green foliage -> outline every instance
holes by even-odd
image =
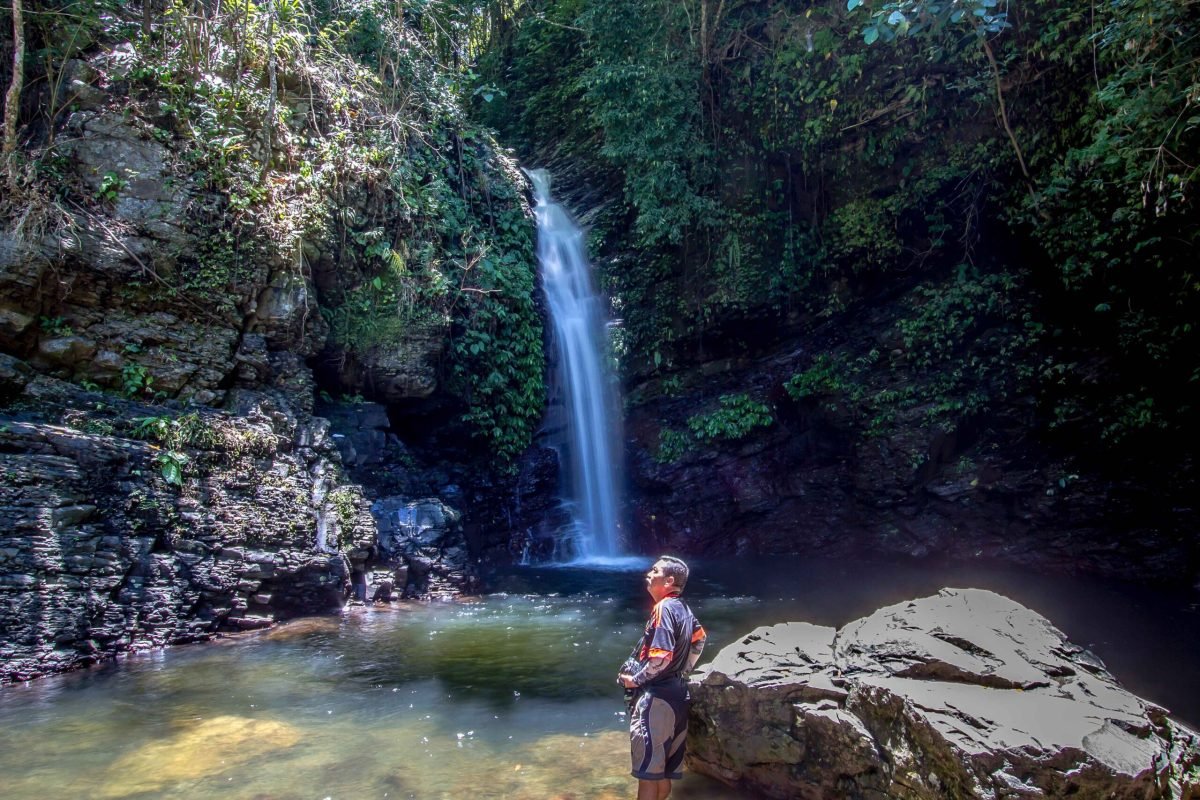
[[[174,429],[172,418],[161,416],[135,418],[132,432],[135,438],[159,441],[165,441]]]
[[[86,433],[103,436],[111,436],[115,434],[116,430],[116,426],[111,420],[95,418],[89,418],[85,422],[81,429]]]
[[[850,201],[834,210],[827,221],[828,251],[830,256],[848,265],[852,271],[867,269],[885,269],[897,263],[902,251],[902,245],[896,233],[896,214],[886,203],[870,198],[858,198]]]
[[[512,173],[499,173],[488,159],[480,134],[467,130],[461,134],[462,163],[481,178],[479,185],[455,185],[445,177],[447,165],[437,152],[419,153],[392,173],[391,184],[402,206],[403,232],[371,227],[351,234],[363,254],[360,283],[326,305],[322,312],[331,324],[333,340],[352,351],[402,346],[406,335],[434,333],[452,336],[449,387],[467,406],[462,420],[483,439],[505,467],[528,445],[541,412],[544,394],[540,319],[533,303],[534,273],[532,222],[523,215]]]
[[[483,106],[475,105],[478,115],[491,125],[506,127],[512,140],[528,143],[538,141],[550,128],[563,138],[556,143],[567,152],[582,152],[591,147],[591,131],[581,131],[579,127],[582,90],[576,77],[585,63],[581,58],[583,45],[575,19],[586,5],[585,0],[558,0],[554,2],[524,2],[519,5],[515,21],[510,23],[505,35],[497,37],[481,55],[479,67],[481,85],[503,84],[505,93]],[[520,69],[508,69],[505,61],[520,53]]]
[[[701,444],[706,442],[737,441],[747,438],[755,432],[773,425],[775,420],[770,406],[753,399],[745,393],[720,396],[717,409],[706,413],[694,415],[688,418],[686,431],[665,428],[660,431],[659,445],[654,457],[660,464],[677,461]]]
[[[1028,293],[1019,276],[1008,274],[982,274],[963,265],[952,279],[917,287],[908,311],[895,322],[894,334],[902,345],[902,357],[885,360],[876,348],[854,359],[846,355],[819,358],[810,369],[793,377],[784,385],[791,397],[834,396],[868,436],[888,436],[900,421],[911,423],[918,412],[920,425],[953,429],[966,419],[1033,392],[1044,375],[1037,359],[1046,338],[1045,328],[1030,313]]]
[[[799,308],[837,310],[840,300],[823,294],[829,280],[903,266],[909,256],[922,257],[971,209],[972,187],[986,179],[979,152],[912,149],[910,141],[928,127],[955,126],[972,112],[971,95],[987,92],[987,85],[956,91],[949,115],[929,102],[943,80],[939,76],[916,88],[899,78],[892,53],[866,48],[850,36],[850,22],[831,8],[814,7],[800,13],[781,5],[638,2],[605,3],[573,0],[532,4],[486,77],[518,76],[505,103],[485,111],[487,118],[536,148],[548,129],[563,149],[590,163],[596,179],[620,185],[620,202],[608,206],[593,225],[591,242],[609,256],[598,260],[624,326],[619,336],[624,363],[635,371],[650,372],[714,328],[758,317],[766,324]],[[877,189],[863,190],[863,169],[888,182]],[[552,70],[558,81],[542,80]]]
[[[597,216],[590,239],[623,325],[621,363],[634,373],[686,370],[694,353],[751,351],[777,320],[841,315],[865,297],[887,302],[910,297],[894,331],[900,355],[885,358],[868,342],[830,354],[830,375],[813,366],[786,382],[792,394],[823,393],[871,433],[880,435],[917,413],[941,425],[1035,394],[1051,428],[1083,428],[1112,443],[1186,427],[1200,370],[1196,337],[1196,195],[1200,40],[1194,33],[1195,0],[1119,0],[1094,6],[1026,0],[1017,14],[1001,0],[851,0],[843,6],[760,4],[601,3],[597,0],[538,0],[516,14],[513,34],[491,53],[486,82],[504,85],[510,95],[488,105],[487,117],[534,153],[557,143],[618,199]],[[659,450],[675,458],[682,441],[672,432]]]
[[[1110,443],[1185,426],[1194,413],[1186,399],[1200,374],[1195,322],[1200,296],[1194,265],[1200,230],[1194,197],[1198,173],[1193,153],[1200,152],[1200,118],[1194,107],[1200,92],[1200,43],[1194,33],[1195,4],[1157,0],[1124,0],[1097,7],[1094,32],[1094,94],[1071,126],[1071,146],[1051,166],[1035,201],[1030,199],[1019,219],[1032,223],[1034,235],[1057,268],[1065,304],[1078,311],[1066,324],[1065,349],[1052,364],[1059,404],[1068,409],[1056,415],[1056,424],[1092,420]],[[1086,375],[1093,368],[1081,349],[1098,348],[1109,354],[1105,381],[1099,386]]]
[[[660,431],[658,447],[654,456],[656,461],[663,464],[677,462],[694,449],[696,445],[695,439],[684,432],[669,428],[665,428]]]
[[[843,389],[843,384],[836,361],[828,356],[822,355],[816,358],[812,366],[803,372],[795,374],[784,383],[784,389],[793,400],[799,401],[810,397],[837,393]]]
[[[158,304],[176,303],[229,323],[251,318],[264,285],[307,305],[315,300],[331,328],[331,349],[356,357],[381,349],[406,350],[412,337],[450,337],[443,382],[461,401],[464,421],[505,464],[530,441],[543,400],[540,320],[533,302],[532,221],[523,217],[520,175],[485,130],[465,116],[468,104],[504,103],[506,89],[478,78],[471,61],[493,40],[504,35],[515,6],[505,2],[350,0],[286,0],[208,5],[174,0],[155,6],[98,0],[52,0],[26,5],[31,35],[27,82],[57,100],[68,62],[98,45],[119,48],[120,57],[100,62],[106,89],[129,94],[119,104],[126,120],[178,157],[166,165],[196,191],[179,192],[183,206],[164,202],[162,211],[195,235],[200,247],[147,261],[141,274],[153,277],[120,287],[123,298]],[[85,206],[116,201],[133,177],[115,165],[82,188],[71,184],[72,162],[52,147],[56,113],[52,106],[47,125],[28,126],[32,143],[46,128],[51,142],[31,156],[26,195],[51,177],[67,184],[41,200],[50,212],[61,199]],[[119,377],[121,392],[141,398],[154,395],[152,364],[129,362]],[[318,299],[313,295],[314,249],[326,260]],[[21,215],[22,194],[2,203]]]
[[[41,316],[39,319],[39,326],[42,331],[53,336],[71,336],[74,332],[72,326],[65,321],[61,316],[53,317]]]
[[[330,323],[332,340],[349,349],[363,352],[380,347],[393,346],[402,340],[406,333],[415,330],[437,329],[443,326],[443,317],[433,305],[419,302],[434,293],[440,298],[446,294],[447,288],[442,280],[419,280],[417,276],[410,275],[405,261],[401,255],[387,246],[386,260],[380,272],[358,286],[346,291],[337,304],[322,307],[322,313]],[[381,255],[377,242],[366,246],[369,255]],[[440,278],[441,272],[432,271]]]
[[[95,194],[95,198],[99,200],[111,202],[115,201],[118,197],[121,190],[127,186],[127,182],[123,179],[114,171],[105,171],[102,177],[98,188]]]
[[[156,453],[153,460],[158,467],[163,478],[169,485],[182,486],[185,469],[191,462],[191,458],[182,450],[186,447],[212,448],[221,441],[210,424],[196,411],[174,417],[162,415],[137,418],[132,421],[131,436],[159,444],[164,448]]]
[[[495,234],[501,246],[494,251],[481,247],[470,261],[471,290],[461,295],[462,330],[454,339],[455,366],[454,385],[470,405],[464,418],[504,461],[510,463],[527,446],[540,419],[544,402],[542,330],[534,302],[534,260],[531,228],[515,208],[499,218]]]
[[[782,387],[795,402],[819,399],[822,411],[837,414],[842,424],[853,423],[865,437],[890,437],[901,427],[922,426],[951,430],[977,415],[994,410],[1032,392],[1045,380],[1045,363],[1038,361],[1047,338],[1045,327],[1031,316],[1029,291],[1020,275],[981,273],[963,265],[951,278],[918,286],[887,337],[899,345],[888,357],[874,347],[864,353],[855,342],[834,353],[816,357],[809,368],[790,377]]]
[[[873,8],[869,0],[847,0],[847,9],[851,12],[865,6],[870,9],[871,21],[862,31],[864,42],[869,45],[877,40],[891,41],[898,36],[941,33],[948,28],[964,28],[978,36],[994,35],[1009,27],[1007,5],[999,0],[891,0]]]
[[[848,346],[786,381],[793,397],[822,393],[876,433],[909,412],[945,422],[1036,390],[1051,428],[1083,426],[1110,443],[1187,427],[1200,370],[1196,332],[1196,151],[1200,153],[1195,0],[1119,0],[1090,7],[1047,0],[1025,0],[1018,15],[997,0],[851,0],[845,5],[539,0],[514,4],[434,0],[397,6],[379,0],[198,6],[171,0],[163,10],[168,24],[148,26],[120,5],[94,2],[35,6],[30,17],[35,47],[27,65],[48,88],[66,63],[105,35],[133,43],[128,72],[107,77],[131,88],[127,114],[141,118],[148,137],[187,153],[181,164],[217,200],[188,206],[187,223],[213,232],[153,289],[239,320],[274,265],[295,263],[295,281],[304,281],[312,242],[338,266],[319,299],[336,347],[351,355],[406,345],[406,337],[442,332],[452,338],[444,375],[473,430],[506,460],[528,442],[541,402],[540,324],[532,303],[532,244],[511,168],[491,161],[491,137],[463,113],[467,107],[538,159],[566,154],[608,198],[590,233],[623,327],[618,333],[623,363],[632,372],[681,371],[696,354],[751,352],[798,321],[851,312],[862,299],[910,298],[894,331],[897,355],[884,360],[872,342]],[[115,169],[74,200],[111,202],[129,177]],[[30,175],[68,174],[71,164],[50,146],[30,157]],[[288,94],[313,98],[313,121],[272,100],[270,69]],[[150,395],[149,373],[130,363],[120,382],[127,395]]]
[[[697,440],[702,441],[726,440],[731,441],[743,439],[759,428],[767,428],[775,422],[770,406],[754,400],[747,394],[723,395],[719,400],[719,408],[711,412],[690,417],[688,421],[688,429]]]
[[[923,286],[916,293],[918,306],[895,326],[902,339],[907,360],[921,378],[907,400],[912,404],[926,404],[926,423],[950,426],[966,415],[977,413],[1032,389],[1039,372],[1035,356],[1045,333],[1044,325],[1034,319],[1027,305],[1017,277],[1007,274],[977,274],[964,265],[954,280],[941,285]]]
[[[216,445],[219,439],[212,426],[197,412],[191,412],[175,417],[162,415],[135,418],[130,433],[136,438],[158,443],[171,450],[180,450],[186,447],[210,448]]]
[[[1020,308],[1012,294],[1018,285],[1011,275],[974,275],[968,266],[963,265],[956,280],[939,286],[922,286],[916,292],[917,305],[911,316],[901,319],[897,325],[908,359],[922,368],[933,367],[953,359],[961,349],[963,343],[994,324],[1013,322]],[[1032,329],[1037,326],[1032,321],[1024,319]]]
[[[184,470],[191,459],[184,453],[164,449],[155,455],[154,460],[159,467],[163,479],[169,484],[179,487],[183,485]]]
[[[463,400],[463,419],[506,465],[529,442],[543,403],[541,329],[533,299],[532,223],[522,215],[516,168],[499,155],[488,133],[467,120],[462,109],[478,93],[465,55],[478,51],[495,34],[506,13],[503,3],[481,6],[453,0],[436,0],[402,8],[381,0],[335,3],[278,0],[201,9],[173,0],[165,7],[166,25],[137,32],[128,76],[134,87],[133,113],[172,121],[170,129],[154,128],[156,139],[175,142],[193,176],[220,200],[194,210],[195,225],[210,228],[197,251],[179,254],[179,267],[168,275],[169,293],[229,317],[253,302],[250,291],[266,282],[268,266],[286,259],[296,262],[296,274],[274,278],[277,287],[307,301],[303,243],[312,242],[338,259],[338,274],[318,299],[334,345],[344,353],[363,355],[380,349],[405,350],[411,337],[450,336],[447,386]],[[278,88],[286,83],[322,110],[310,120],[289,118],[295,103],[284,104]],[[122,375],[123,390],[130,396],[150,393],[153,377],[142,365],[128,365]],[[121,187],[116,174],[102,182],[99,196],[110,200]],[[345,196],[346,186],[367,188],[367,198]]]
[[[349,487],[340,487],[329,494],[328,499],[333,508],[340,527],[344,532],[352,529],[358,517],[358,504],[361,499],[361,495],[356,489]]]
[[[193,297],[204,302],[207,307],[227,314],[235,312],[239,288],[248,285],[254,277],[254,262],[256,257],[266,258],[267,248],[239,224],[235,227],[215,230],[200,241],[196,250],[183,260],[174,292],[178,295]]]
[[[121,368],[120,384],[122,393],[129,398],[152,394],[153,378],[146,366],[141,364],[127,364]]]

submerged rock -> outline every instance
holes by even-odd
[[[980,797],[1055,797],[1200,798],[1200,737],[1167,717],[1167,711],[1124,690],[1096,657],[1074,644],[1043,617],[1005,597],[983,590],[944,589],[938,595],[886,607],[839,630],[797,622],[760,628],[725,649],[693,678],[689,762],[696,771],[774,798],[860,797],[868,795],[907,798]]]
[[[167,739],[150,743],[121,757],[106,770],[92,796],[100,798],[121,798],[159,791],[182,782],[199,780],[234,768],[278,750],[295,746],[302,738],[299,730],[282,722],[221,715],[195,724]]]
[[[305,617],[285,622],[272,629],[269,633],[265,634],[265,638],[271,641],[290,641],[316,635],[334,635],[338,633],[341,625],[340,617],[325,616],[327,617]]]

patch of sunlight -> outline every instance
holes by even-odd
[[[197,780],[231,769],[271,752],[291,747],[302,737],[296,728],[277,721],[222,715],[199,722],[182,730],[171,738],[145,745],[117,759],[101,776],[92,796],[103,800],[121,798],[146,792],[157,791],[181,782]]]

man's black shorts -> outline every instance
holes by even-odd
[[[632,776],[644,780],[680,779],[685,752],[688,712],[688,694],[686,684],[677,678],[664,683],[647,686],[640,691],[632,709],[630,725]]]

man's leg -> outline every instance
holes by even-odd
[[[670,793],[671,789],[671,780],[649,780],[639,779],[638,786],[637,800],[666,800]]]

